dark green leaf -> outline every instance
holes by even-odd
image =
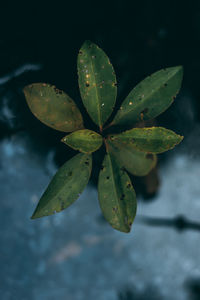
[[[92,160],[91,155],[84,154],[80,153],[65,163],[58,171],[53,178],[46,190],[42,196],[36,209],[32,217],[32,219],[38,218],[54,214],[55,212],[59,212],[63,210],[73,203],[79,196],[84,189],[88,182],[91,173],[92,165]]]
[[[102,129],[103,124],[104,124],[112,112],[113,108],[115,104],[117,91],[115,74],[112,66],[108,58],[104,52],[96,45],[90,42],[91,41],[86,41],[83,45],[79,52],[78,59],[78,66],[79,86],[81,95],[84,105],[93,121]]]
[[[124,167],[127,171],[133,175],[138,176],[144,176],[148,174],[155,166],[157,161],[157,157],[155,154],[151,154],[143,152],[136,150],[131,146],[127,144],[117,143],[119,142],[108,140],[107,142],[109,150],[115,157],[121,166],[122,167]]]
[[[109,138],[113,141],[115,141],[124,145],[129,145],[131,149],[132,148],[143,152],[154,153],[160,153],[164,152],[173,148],[182,141],[183,137],[179,135],[178,135],[172,131],[161,127],[153,127],[151,128],[134,128],[130,130],[124,132],[120,134],[110,136]]]
[[[103,162],[102,170],[100,171],[98,187],[98,191],[100,206],[102,211],[105,218],[110,224],[114,228],[120,231],[125,232],[129,232],[134,219],[136,214],[136,207],[137,207],[135,191],[134,190],[129,177],[125,171],[121,170],[115,159],[110,154],[106,154],[105,158]]]
[[[136,86],[129,94],[122,104],[113,121],[110,125],[119,125],[132,126],[133,124],[142,120],[147,120],[152,119],[156,117],[166,110],[172,103],[181,86],[182,79],[183,75],[183,68],[180,66],[176,67],[173,67],[161,70],[153,74],[145,79]]]
[[[76,131],[66,136],[62,139],[62,143],[63,142],[74,149],[84,153],[91,153],[97,150],[101,147],[103,140],[101,136],[95,132],[87,129],[83,129],[83,130]]]
[[[46,125],[54,129],[64,132],[71,132],[83,128],[83,122],[81,114],[77,106],[69,96],[63,92],[48,84],[42,83],[37,83],[26,86],[24,89],[24,93],[29,107],[33,114],[42,122]]]

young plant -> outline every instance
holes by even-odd
[[[62,211],[74,202],[87,185],[90,177],[92,166],[92,153],[100,148],[104,141],[106,152],[99,175],[98,190],[99,203],[104,216],[113,228],[123,232],[129,232],[136,214],[136,195],[131,181],[127,172],[137,176],[147,175],[155,166],[157,161],[156,154],[169,150],[182,141],[183,137],[170,130],[160,127],[137,128],[139,122],[154,119],[167,109],[172,103],[180,88],[183,74],[183,70],[181,66],[164,69],[153,74],[142,81],[132,90],[123,102],[113,120],[109,125],[111,134],[106,135],[104,126],[111,114],[115,105],[117,93],[117,84],[114,70],[106,54],[96,45],[87,40],[81,48],[78,55],[78,77],[80,91],[83,103],[90,117],[99,128],[99,133],[84,128],[83,120],[80,111],[72,99],[65,93],[46,83],[37,83],[26,86],[24,92],[29,107],[34,115],[42,122],[48,126],[63,132],[72,132],[64,137],[61,141],[80,152],[62,166],[55,175],[40,200],[31,219],[38,218]],[[114,128],[133,128],[124,132],[114,134]]]

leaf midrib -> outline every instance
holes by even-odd
[[[54,199],[59,197],[62,192],[65,188],[65,185],[63,185],[59,190],[59,192],[55,195],[54,195],[52,199],[51,197],[51,200],[45,204],[45,205],[41,207],[41,209],[45,209],[46,205],[48,205],[50,202],[51,204]],[[73,180],[74,180],[72,177],[71,179],[67,179],[67,183],[68,183]],[[81,158],[83,159],[80,160],[80,164],[82,164],[82,162],[85,158],[85,156]],[[88,167],[85,167],[85,171],[86,169]]]
[[[96,78],[96,76],[94,70],[93,62],[91,58],[90,57],[92,71],[94,75],[93,74],[95,83],[95,90],[97,99],[96,103],[97,101],[97,108],[98,118],[98,122],[100,127],[102,126],[102,122],[100,109],[100,105],[98,105],[98,99],[100,99],[97,87]]]
[[[111,169],[112,177],[111,175],[112,179],[112,182],[114,186],[114,191],[117,199],[120,215],[124,224],[123,215],[123,213],[121,207],[120,202],[115,186],[116,186],[114,176],[112,164],[112,161],[109,153],[107,154],[108,156],[110,161]]]

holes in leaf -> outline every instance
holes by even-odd
[[[131,184],[129,182],[127,185],[128,190],[129,189],[131,188]]]
[[[89,165],[89,162],[87,161],[86,160],[85,165]]]
[[[95,59],[97,57],[94,55],[92,55],[92,58]]]
[[[99,169],[104,170],[104,166],[100,166],[102,167]]]
[[[141,110],[141,114],[146,114],[148,112],[148,108],[145,108],[142,112]]]
[[[58,89],[54,86],[53,85],[54,91],[55,89],[56,94],[62,94],[64,92]]]
[[[112,210],[115,212],[117,212],[118,208],[117,207],[113,207]]]
[[[108,180],[110,177],[111,176],[107,176],[106,179]]]
[[[61,209],[62,211],[65,207],[65,204],[63,200],[61,203],[61,207],[60,205]]]
[[[86,88],[87,87],[91,86],[89,84],[89,82],[86,82],[85,86],[86,84]]]
[[[126,168],[122,167],[119,169],[124,173],[125,173],[125,169]]]
[[[79,54],[82,55],[84,53],[81,51],[79,51]]]
[[[123,193],[120,197],[120,200],[124,200],[125,196]]]
[[[167,87],[168,84],[166,83],[165,82],[164,87]]]
[[[153,160],[153,154],[149,153],[147,153],[146,156],[147,159],[149,159]]]

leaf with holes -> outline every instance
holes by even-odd
[[[81,48],[78,55],[78,72],[79,86],[81,95],[84,105],[93,121],[102,129],[103,125],[111,114],[115,104],[117,91],[116,82],[116,77],[112,66],[108,58],[104,52],[98,46],[94,44],[89,41],[86,41]]]
[[[101,209],[105,218],[110,224],[114,228],[120,231],[125,232],[130,232],[131,226],[135,217],[137,204],[136,201],[136,195],[128,175],[125,171],[121,170],[115,159],[110,154],[106,154],[103,164],[102,169],[99,174],[98,191],[99,201]]]
[[[179,135],[178,135],[172,131],[161,127],[153,127],[151,128],[134,128],[130,130],[128,130],[120,134],[113,135],[109,137],[112,141],[115,141],[122,144],[123,145],[128,145],[134,149],[137,150],[144,152],[152,153],[156,153],[156,154],[164,152],[174,148],[174,147],[182,141],[183,137]]]
[[[92,160],[91,155],[84,154],[80,153],[65,163],[58,171],[54,176],[46,190],[42,196],[31,219],[33,219],[54,214],[55,212],[59,212],[63,210],[69,206],[78,198],[80,193],[82,193],[88,182],[90,177],[92,166]]]
[[[42,196],[32,218],[37,218],[53,214],[66,208],[76,200],[88,182],[91,173],[92,163],[92,153],[101,148],[104,139],[105,147],[103,151],[98,151],[98,155],[106,153],[99,176],[98,191],[100,206],[105,217],[112,227],[123,232],[129,232],[136,213],[136,196],[128,174],[129,173],[135,176],[145,176],[156,166],[157,160],[156,154],[169,150],[182,141],[183,137],[161,127],[148,127],[155,122],[151,120],[166,110],[172,103],[181,86],[183,72],[183,68],[179,66],[161,70],[148,77],[138,84],[129,94],[122,104],[112,122],[108,125],[108,121],[112,113],[115,105],[117,93],[117,86],[115,72],[107,56],[101,48],[87,40],[80,49],[77,60],[79,88],[83,103],[90,117],[96,125],[91,123],[91,128],[99,127],[100,134],[84,128],[82,117],[79,110],[70,97],[63,92],[48,84],[40,83],[33,84],[25,87],[24,92],[28,105],[35,116],[43,123],[57,130],[70,133],[64,136],[61,141],[70,147],[81,152],[63,165],[58,171]],[[94,155],[99,161],[101,156]],[[86,119],[88,125],[90,124]]]
[[[36,83],[26,86],[24,89],[24,93],[29,107],[33,114],[42,122],[46,125],[54,129],[64,132],[71,132],[83,128],[83,122],[81,114],[78,108],[72,99],[68,95],[52,86],[48,84],[42,83]]]
[[[161,71],[156,72],[139,83],[129,94],[122,104],[114,119],[111,124],[114,125],[132,126],[135,123],[140,121],[152,119],[156,117],[166,110],[172,103],[179,90],[180,89],[183,75],[183,68],[179,66],[160,70]]]
[[[102,136],[92,130],[84,129],[72,133],[66,136],[62,139],[62,143],[63,142],[72,148],[81,152],[86,153],[91,153],[97,150],[101,147],[103,141]]]
[[[128,172],[135,176],[146,176],[156,165],[157,161],[157,157],[155,154],[151,154],[143,152],[136,150],[131,146],[133,145],[118,143],[117,141],[113,141],[109,139],[107,141],[107,146],[109,150],[117,160],[121,166],[125,168]]]

